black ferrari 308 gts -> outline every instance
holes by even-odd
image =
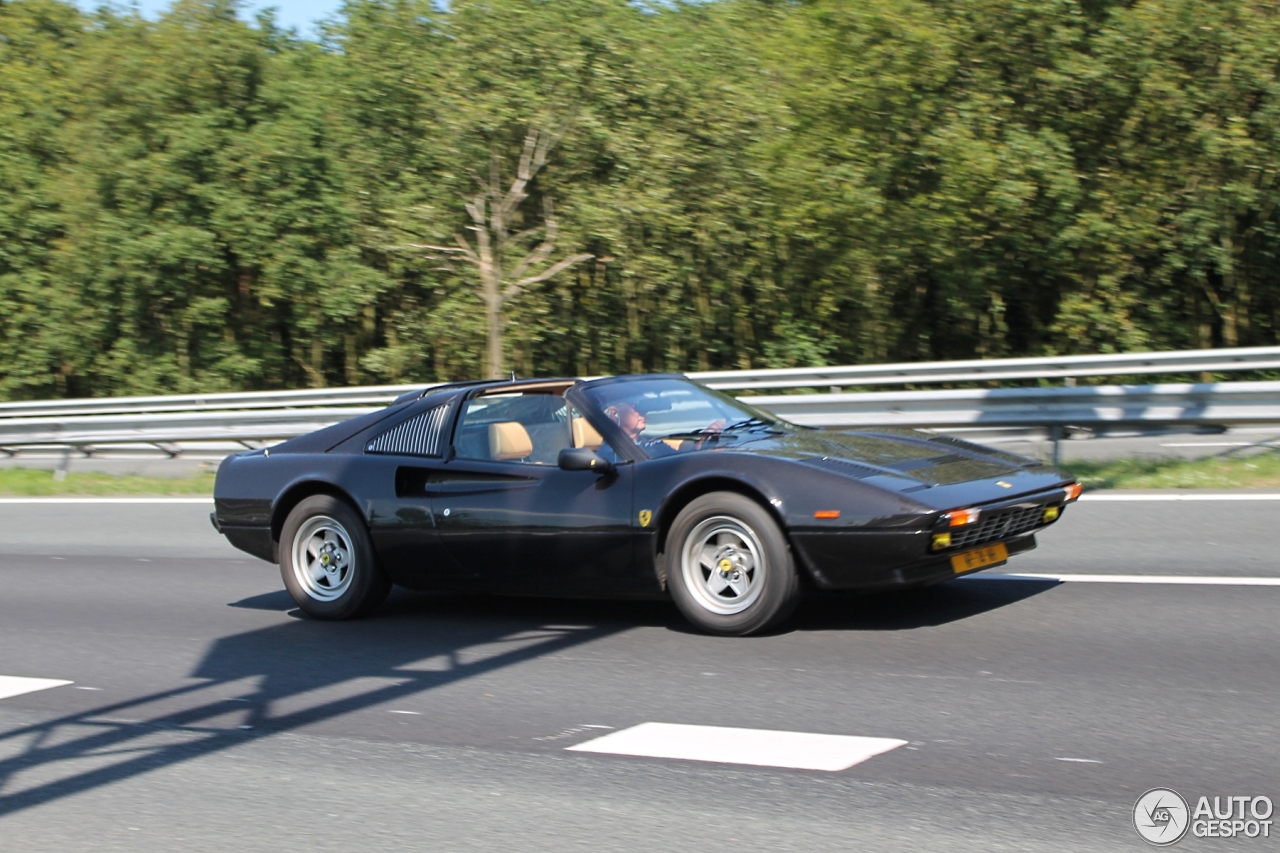
[[[584,597],[671,597],[685,616],[701,630],[733,636],[761,631],[787,617],[803,589],[852,590],[929,585],[1006,562],[1010,555],[1035,548],[1035,532],[1056,521],[1081,490],[1069,475],[1039,462],[931,433],[896,429],[817,430],[786,422],[676,374],[588,379],[461,382],[403,395],[388,407],[268,448],[230,456],[217,471],[213,524],[237,548],[280,565],[284,584],[303,612],[325,620],[366,615],[380,605],[393,583],[420,590],[460,590]]]

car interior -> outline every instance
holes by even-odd
[[[556,465],[561,449],[586,447],[597,451],[604,443],[603,437],[585,418],[571,411],[569,405],[559,393],[536,389],[527,391],[479,396],[470,400],[460,422],[455,440],[455,448],[459,458]]]

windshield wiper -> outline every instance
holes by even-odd
[[[751,417],[725,426],[722,430],[724,432],[741,429],[748,429],[766,427],[769,431],[781,434],[783,431],[776,427],[776,422],[760,417]]]
[[[758,417],[751,417],[727,425],[721,429],[705,428],[700,430],[684,431],[672,433],[662,437],[666,439],[680,438],[694,440],[701,440],[720,437],[729,438],[736,438],[736,436],[726,434],[740,430],[758,430],[776,434],[783,434],[784,431],[776,427],[776,421]]]

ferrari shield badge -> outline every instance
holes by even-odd
[[[641,527],[648,527],[652,519],[652,512],[649,510],[640,510],[638,517],[639,523]]]

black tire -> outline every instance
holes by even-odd
[[[279,562],[284,585],[300,609],[316,619],[338,620],[355,618],[369,614],[382,605],[392,585],[378,564],[364,519],[347,503],[330,495],[314,495],[303,500],[291,511],[283,526],[279,544]]]
[[[714,492],[697,498],[684,507],[671,526],[665,543],[664,565],[669,591],[682,614],[700,630],[717,635],[740,636],[756,633],[777,625],[791,613],[799,599],[799,579],[787,540],[769,512],[753,500],[734,492]]]

